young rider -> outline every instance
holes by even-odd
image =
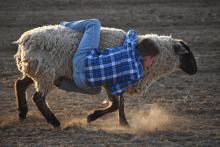
[[[143,72],[144,68],[150,67],[154,61],[154,57],[160,52],[155,48],[143,48],[144,42],[138,43],[137,40],[137,33],[133,30],[129,30],[126,35],[123,43],[119,46],[115,48],[106,48],[101,52],[99,49],[100,35],[100,31],[101,25],[98,19],[88,19],[87,20],[83,20],[68,22],[61,22],[60,25],[64,26],[70,29],[78,31],[83,33],[83,36],[80,42],[76,52],[72,58],[73,70],[73,84],[75,91],[77,91],[89,94],[96,94],[100,92],[102,86],[106,86],[112,95],[119,95],[124,92],[127,88],[143,78]]]

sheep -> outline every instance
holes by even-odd
[[[28,111],[25,92],[29,85],[34,83],[36,91],[32,97],[39,110],[49,123],[54,127],[60,127],[60,122],[51,111],[45,101],[46,96],[56,85],[59,89],[59,85],[62,80],[67,80],[72,81],[72,58],[76,50],[82,36],[82,33],[72,30],[60,25],[50,25],[48,26],[38,27],[23,33],[19,39],[15,42],[18,46],[18,50],[15,56],[16,62],[18,69],[22,74],[23,76],[15,81],[15,94],[17,103],[18,115],[21,120],[25,119]],[[158,49],[160,53],[155,58],[154,63],[150,68],[144,69],[144,78],[140,81],[128,88],[127,92],[131,94],[145,92],[152,83],[160,78],[170,74],[179,68],[191,75],[195,74],[197,70],[196,62],[194,56],[186,42],[182,40],[174,39],[170,36],[161,36],[154,34],[148,34],[144,35],[138,35],[137,41],[139,45],[141,41],[145,41],[144,48],[152,47],[152,45]],[[118,96],[109,94],[107,86],[105,87],[110,101],[109,106],[103,109],[96,110],[91,114],[87,116],[87,122],[89,123],[106,114],[119,110],[119,124],[123,126],[129,126],[124,113],[124,102],[123,95]],[[124,30],[112,28],[106,28],[102,27],[101,30],[100,45],[100,49],[117,46],[122,43],[126,33]]]

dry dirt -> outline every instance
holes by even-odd
[[[165,2],[162,0],[138,0],[134,1],[124,0],[92,0],[73,1],[69,0],[25,0],[21,1],[13,0],[7,1],[1,0],[0,5],[0,146],[220,146],[220,52],[220,1],[216,0],[168,0]],[[10,43],[14,41],[25,31],[39,26],[58,23],[63,20],[75,20],[94,17],[99,18],[103,26],[114,27],[127,30],[131,28],[136,29],[139,34],[152,33],[156,33],[162,35],[171,35],[176,38],[181,38],[189,43],[198,63],[199,70],[197,74],[192,77],[185,74],[181,71],[177,71],[166,78],[160,80],[154,84],[150,88],[146,97],[140,96],[125,96],[125,109],[128,120],[133,128],[125,129],[118,126],[117,113],[110,114],[90,124],[86,124],[86,116],[95,108],[102,105],[102,101],[107,97],[104,92],[96,96],[85,95],[76,93],[69,93],[55,89],[48,95],[47,100],[52,110],[62,123],[62,129],[53,129],[49,126],[36,108],[31,99],[34,90],[32,86],[28,90],[28,105],[29,111],[27,119],[20,123],[17,118],[16,104],[13,87],[14,82],[20,75],[16,67],[13,56],[16,52],[17,48]]]

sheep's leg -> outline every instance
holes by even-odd
[[[53,113],[52,113],[47,104],[45,100],[45,96],[41,93],[39,92],[35,92],[33,96],[33,100],[35,103],[37,107],[42,114],[46,119],[48,123],[52,124],[54,128],[57,127],[61,126],[60,125],[60,123]]]
[[[22,120],[26,118],[26,115],[28,111],[27,103],[26,98],[26,90],[29,85],[33,83],[33,80],[30,78],[26,76],[21,79],[16,80],[14,88],[15,88],[15,93],[17,104],[17,108],[19,112],[19,114],[18,114],[20,119]]]
[[[125,116],[124,109],[124,100],[123,95],[120,95],[119,98],[119,124],[122,126],[129,127],[129,125]]]
[[[88,115],[87,120],[88,123],[93,121],[106,114],[116,111],[118,108],[118,102],[119,104],[118,99],[118,97],[116,96],[110,96],[112,97],[108,97],[110,98],[110,103],[108,107],[107,105],[107,107],[103,109],[99,109],[95,110],[92,114]]]

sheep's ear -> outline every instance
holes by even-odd
[[[20,44],[19,43],[18,39],[17,41],[13,41],[12,44],[16,45]]]
[[[183,54],[190,53],[190,49],[186,42],[185,42],[182,40],[178,40],[180,39],[176,40],[177,42],[177,43],[173,45],[173,49],[175,54]]]
[[[186,42],[182,40],[179,40],[179,44],[181,44],[178,46],[182,46],[179,48],[181,48],[180,61],[180,68],[185,72],[191,75],[195,74],[197,71],[197,64],[195,58],[193,54],[190,50],[190,48]]]
[[[159,49],[158,48],[154,41],[148,38],[142,38],[144,39],[140,39],[137,44],[138,49],[142,55],[144,55],[148,53],[150,53],[156,51],[158,52]]]
[[[182,46],[189,52],[187,53],[191,53],[189,45],[185,42],[185,41],[181,40],[179,41]]]

